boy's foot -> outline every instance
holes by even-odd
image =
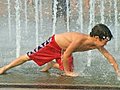
[[[64,74],[67,76],[75,77],[79,76],[79,74],[74,72],[71,72],[69,73]]]
[[[43,72],[47,72],[48,70],[44,68],[39,71]]]
[[[42,72],[46,72],[53,66],[50,65],[45,66],[43,69],[39,70]]]
[[[0,68],[0,75],[4,73],[5,71],[4,67]]]
[[[53,67],[54,62],[48,62],[50,63],[46,63],[48,64],[42,69],[39,71],[45,72],[49,70],[49,69]]]

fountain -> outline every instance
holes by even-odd
[[[21,39],[21,31],[20,24],[21,24],[20,20],[21,22],[20,17],[20,1],[18,0],[15,1],[16,7],[15,5],[16,13],[16,56],[17,58],[20,54],[20,46],[21,44],[20,45]]]
[[[87,0],[91,2],[89,2],[89,6],[88,11],[85,11],[85,0],[76,0],[77,4],[74,4],[72,0],[66,0],[61,3],[65,3],[66,4],[62,4],[58,3],[60,2],[60,0],[33,0],[33,4],[29,4],[27,0],[1,0],[0,3],[0,7],[4,7],[5,8],[1,9],[0,16],[0,24],[1,22],[0,29],[1,27],[0,33],[1,31],[0,40],[1,41],[0,48],[1,53],[0,62],[0,66],[2,66],[22,54],[25,54],[26,52],[31,50],[37,46],[45,40],[52,34],[63,32],[67,32],[74,31],[80,32],[88,34],[93,26],[98,23],[103,23],[107,25],[111,30],[114,36],[114,39],[104,48],[107,48],[110,52],[116,58],[116,62],[120,65],[119,56],[119,49],[120,44],[119,39],[120,37],[118,28],[120,27],[120,10],[118,6],[120,5],[120,1],[118,0]],[[115,74],[113,69],[107,61],[99,54],[97,50],[92,51],[72,54],[74,55],[75,62],[75,71],[79,73],[80,73],[80,77],[73,78],[69,77],[63,77],[59,75],[59,71],[57,70],[52,69],[49,71],[53,74],[39,72],[38,67],[32,62],[25,63],[22,67],[18,67],[13,69],[7,72],[11,74],[8,74],[0,76],[0,81],[1,81],[0,85],[4,85],[7,81],[7,85],[19,86],[20,85],[25,87],[30,86],[30,85],[34,87],[36,86],[40,88],[37,84],[43,84],[47,83],[49,88],[50,87],[54,88],[53,86],[59,87],[60,83],[61,87],[65,85],[66,87],[71,86],[71,88],[84,87],[89,88],[97,89],[102,88],[119,88],[120,90],[119,84],[120,86],[119,81]],[[60,11],[65,10],[66,14],[63,13],[58,16],[58,5],[59,4],[60,4],[59,9],[64,7],[62,5],[67,5]],[[75,15],[73,15],[72,10],[72,6],[76,7],[77,9]],[[13,79],[13,76],[16,76],[15,79]],[[66,21],[64,16],[64,15],[66,15]],[[59,23],[61,22],[66,22],[64,23]],[[4,80],[2,78],[6,77]],[[50,80],[50,82],[47,81]]]

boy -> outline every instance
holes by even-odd
[[[45,42],[39,46],[31,52],[28,52],[27,55],[23,55],[19,57],[13,61],[9,64],[1,68],[0,69],[0,74],[2,74],[6,71],[27,61],[30,61],[31,59],[36,62],[39,66],[43,65],[47,62],[48,64],[47,67],[44,68],[40,71],[47,71],[49,68],[54,67],[58,68],[65,71],[65,75],[70,76],[77,76],[77,74],[73,72],[73,64],[72,59],[73,61],[72,54],[74,52],[81,52],[90,50],[97,49],[104,55],[113,67],[116,73],[116,74],[120,76],[120,72],[118,66],[118,65],[115,60],[113,56],[104,48],[104,44],[105,46],[109,40],[110,41],[113,36],[112,35],[109,29],[106,25],[102,24],[97,24],[97,25],[93,27],[92,32],[91,30],[90,35],[88,35],[76,32],[68,32],[60,34],[58,34],[54,35]],[[55,58],[57,63],[48,63],[48,62],[52,61]]]

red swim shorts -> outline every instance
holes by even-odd
[[[56,35],[54,35],[51,37],[39,46],[32,51],[27,53],[27,54],[31,60],[35,61],[39,66],[41,66],[55,59],[56,59],[56,61],[59,65],[60,70],[64,70],[63,63],[62,65],[61,54],[62,56],[61,51],[63,49],[60,48],[56,42],[54,36]],[[73,69],[73,58],[71,55],[69,58],[69,62],[70,70]]]

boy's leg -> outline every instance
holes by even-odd
[[[42,69],[39,71],[45,72],[49,70],[49,69],[53,67],[54,62],[52,61],[50,62],[48,62],[46,66]]]
[[[25,62],[30,60],[30,59],[27,55],[23,55],[17,58],[7,65],[6,65],[1,68],[0,69],[0,74],[2,74],[8,70],[12,68],[22,64],[25,63]]]
[[[40,71],[46,72],[47,71],[51,68],[53,68],[51,67],[59,69],[59,64],[53,61],[49,62],[48,62],[46,66],[42,69]]]
[[[58,63],[54,63],[53,67],[59,69],[60,69],[59,66],[59,64]]]

